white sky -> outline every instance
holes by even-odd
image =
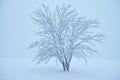
[[[120,58],[120,36],[120,1],[118,0],[1,0],[0,5],[0,57],[29,57],[35,54],[31,51],[33,50],[29,50],[28,47],[32,42],[33,41],[35,40],[36,36],[34,33],[37,29],[38,27],[38,25],[33,24],[32,21],[29,16],[36,8],[40,7],[41,3],[43,3],[47,4],[51,7],[55,6],[56,4],[60,5],[64,3],[73,5],[73,7],[77,7],[77,8],[79,12],[82,16],[88,16],[88,18],[93,19],[97,18],[100,20],[101,24],[99,29],[104,33],[106,34],[107,38],[105,39],[103,44],[99,44],[97,45],[97,49],[101,58]]]

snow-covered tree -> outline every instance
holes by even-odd
[[[38,63],[44,62],[48,62],[50,59],[54,57],[59,60],[60,63],[62,64],[64,72],[65,71],[69,71],[69,68],[72,57],[82,58],[86,60],[87,57],[89,53],[96,53],[96,51],[93,46],[95,42],[101,42],[102,39],[103,41],[104,36],[103,34],[97,33],[93,33],[92,30],[94,28],[98,28],[98,26],[99,22],[96,20],[89,20],[85,17],[81,17],[74,7],[73,9],[71,5],[54,6],[56,7],[53,9],[49,9],[49,7],[43,4],[41,8],[37,9],[32,15],[32,19],[39,25],[40,29],[40,31],[36,33],[39,35],[39,40],[34,42],[30,47],[36,47],[38,51],[37,50],[38,54],[36,57],[36,58],[38,61]]]

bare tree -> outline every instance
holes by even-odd
[[[77,13],[76,9],[71,7],[71,5],[65,6],[67,5],[57,6],[56,6],[54,10],[50,10],[48,6],[45,6],[43,3],[42,7],[35,11],[32,15],[32,19],[38,24],[39,24],[41,30],[38,32],[37,33],[40,37],[38,41],[34,42],[30,47],[36,47],[38,51],[38,56],[37,54],[36,58],[38,61],[38,63],[44,62],[48,62],[52,57],[54,57],[59,60],[60,63],[62,64],[64,72],[65,71],[69,71],[70,62],[71,62],[73,56],[80,58],[84,58],[85,60],[89,53],[96,53],[96,49],[92,48],[95,42],[101,42],[102,39],[103,41],[104,35],[99,33],[95,33],[91,32],[93,28],[97,28],[99,23],[98,22],[97,20],[87,20],[86,17],[82,17]]]

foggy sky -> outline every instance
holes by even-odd
[[[37,31],[39,26],[33,23],[31,19],[30,18],[30,14],[38,8],[43,3],[47,4],[48,5],[52,8],[53,7],[57,4],[59,5],[64,4],[70,4],[77,8],[77,9],[82,16],[86,16],[90,19],[93,19],[98,18],[101,24],[100,25],[99,31],[105,34],[107,38],[104,40],[102,44],[95,45],[99,53],[99,57],[104,58],[120,58],[120,1],[118,0],[1,0],[0,5],[0,57],[30,57],[36,54],[32,51],[33,50],[28,49],[29,45],[38,37],[35,35],[35,31]]]

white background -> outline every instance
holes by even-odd
[[[120,57],[120,27],[120,1],[118,0],[0,0],[0,80],[48,80],[59,80],[69,80],[67,79],[76,80],[120,80],[120,65],[119,61]],[[37,37],[34,32],[37,31],[39,26],[33,23],[31,19],[30,18],[30,14],[38,8],[43,3],[48,5],[52,8],[56,5],[66,4],[70,4],[77,8],[78,12],[82,15],[80,16],[86,16],[90,19],[96,19],[96,18],[101,22],[100,26],[99,31],[106,34],[106,38],[102,44],[97,44],[96,49],[98,50],[99,54],[99,55],[92,56],[88,59],[88,63],[87,66],[83,63],[85,62],[81,60],[81,62],[80,62],[75,59],[72,62],[71,66],[71,70],[69,73],[65,73],[61,71],[61,66],[59,63],[56,67],[56,62],[52,63],[52,61],[48,64],[43,64],[37,65],[31,61],[36,54],[33,51],[28,48],[29,46]]]

